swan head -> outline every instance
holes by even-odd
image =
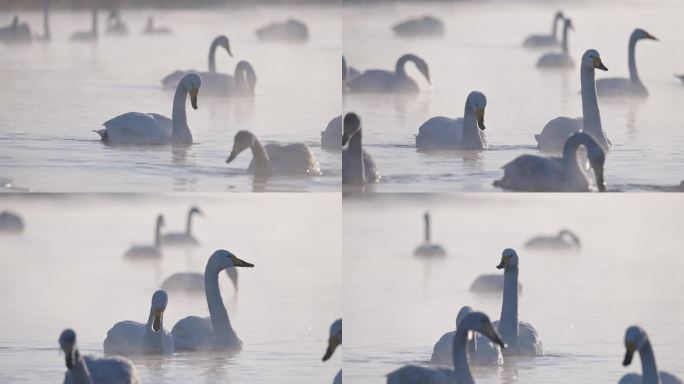
[[[331,357],[338,346],[342,344],[342,319],[338,319],[331,325],[329,333],[328,345],[325,353],[321,361],[327,361]]]
[[[65,361],[67,368],[72,369],[78,357],[76,345],[76,336],[75,332],[71,329],[65,329],[61,334],[59,340],[60,347],[65,354]]]
[[[353,136],[360,131],[361,127],[360,118],[354,113],[347,113],[344,117],[344,127],[342,139],[342,145],[344,146],[351,138]]]
[[[578,236],[573,232],[567,229],[563,229],[559,231],[558,237],[562,239],[570,239],[570,241],[574,242],[578,247],[582,244]]]
[[[637,326],[630,326],[626,331],[624,340],[626,352],[623,362],[623,366],[627,366],[630,365],[634,355],[634,353],[644,346],[648,342],[648,337],[645,331],[641,327]]]
[[[199,90],[201,86],[201,79],[199,75],[195,73],[190,73],[185,75],[181,81],[181,83],[186,90],[190,95],[192,108],[196,110],[198,108],[197,101]]]
[[[561,10],[557,10],[555,14],[554,19],[563,19],[564,17],[564,15],[562,11]]]
[[[564,28],[566,28],[570,30],[574,30],[574,26],[571,19],[569,18],[565,18],[564,21]]]
[[[163,214],[162,216],[161,214],[157,216],[157,221],[156,219],[157,226],[164,226],[165,224]]]
[[[246,267],[251,268],[255,265],[242,260],[229,251],[220,249],[214,252],[210,258],[208,264],[213,266],[219,270],[223,270],[228,268],[237,267]]]
[[[198,207],[194,206],[190,209],[189,214],[190,215],[197,214],[201,216],[203,216],[203,213]]]
[[[583,54],[582,59],[582,68],[599,69],[604,71],[608,71],[608,69],[602,62],[600,55],[598,51],[594,49],[589,49]]]
[[[252,133],[246,130],[238,131],[235,136],[232,150],[226,162],[226,163],[230,163],[243,151],[248,148],[252,147],[256,142],[256,136]]]
[[[505,270],[514,269],[518,269],[518,256],[515,250],[510,248],[506,248],[502,253],[501,261],[499,265],[497,265],[497,269],[507,269]]]
[[[163,312],[165,311],[168,301],[168,296],[165,290],[156,290],[152,297],[151,303],[151,307],[153,319],[152,324],[152,329],[155,333],[162,329],[163,319]]]
[[[430,83],[431,85],[431,79],[428,65],[426,61],[416,56],[414,62],[416,66],[416,67],[419,71],[425,78],[429,85]]]
[[[457,328],[458,326],[465,317],[467,315],[475,311],[474,310],[473,308],[469,306],[463,306],[459,311],[456,317],[456,324]]]
[[[466,329],[478,332],[490,339],[493,343],[498,344],[502,348],[506,348],[506,346],[498,332],[494,327],[487,315],[481,312],[471,312],[464,317],[457,327],[457,329],[463,327]]]
[[[473,111],[476,115],[478,128],[481,130],[485,130],[484,115],[487,102],[486,96],[482,93],[478,91],[473,91],[468,95],[466,103],[467,107]]]
[[[231,51],[229,40],[225,35],[221,35],[217,37],[216,37],[214,41],[214,44],[218,46],[222,47],[226,49],[230,57],[234,57]]]
[[[636,28],[632,33],[631,36],[631,40],[635,40],[647,39],[652,40],[659,41],[657,38],[646,31],[640,28]]]

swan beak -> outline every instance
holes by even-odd
[[[158,332],[162,327],[163,312],[160,310],[155,310],[154,317],[153,315],[152,329],[154,332]]]
[[[251,268],[254,267],[254,264],[249,263],[242,260],[235,256],[232,256],[232,262],[235,267],[247,267]]]
[[[477,108],[476,111],[477,122],[478,126],[481,130],[485,130],[484,117],[484,108]]]
[[[497,331],[496,331],[491,323],[488,323],[485,327],[485,331],[484,333],[490,340],[504,349],[507,347],[505,343],[503,341]]]
[[[507,266],[509,259],[509,257],[507,256],[503,256],[500,263],[495,267],[498,269],[503,269]]]
[[[601,58],[599,57],[594,57],[593,60],[593,67],[604,71],[608,71],[608,69],[602,62]]]
[[[636,350],[636,345],[633,344],[635,343],[628,343],[626,346],[626,351],[625,356],[623,360],[623,366],[627,366],[631,364],[634,354]]]
[[[327,361],[333,354],[336,349],[341,343],[339,336],[335,335],[336,336],[331,336],[328,341],[328,346],[326,350],[325,354],[322,359],[322,361]]]
[[[191,104],[193,108],[193,109],[197,110],[198,106],[197,101],[199,89],[198,88],[194,88],[190,90]]]
[[[596,166],[594,170],[596,177],[597,186],[600,192],[605,192],[606,190],[604,178],[603,166],[598,165],[600,166]]]
[[[646,38],[649,39],[656,41],[659,41],[659,39],[654,36],[650,34],[648,34]]]

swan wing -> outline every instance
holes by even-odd
[[[139,382],[136,369],[128,359],[116,356],[104,358],[97,358],[86,356],[85,361],[94,383],[111,384],[138,384]]]
[[[642,384],[641,375],[633,373],[631,373],[623,376],[618,383],[619,384]]]
[[[157,247],[153,246],[134,246],[129,248],[124,255],[125,258],[134,258],[155,257],[161,257],[161,252]]]
[[[347,80],[346,85],[349,90],[353,92],[391,92],[395,90],[398,81],[396,73],[384,70],[367,70],[360,74]]]
[[[527,47],[551,47],[559,45],[561,43],[552,35],[534,34],[529,36],[524,40],[523,45]]]
[[[198,241],[191,235],[186,233],[182,233],[168,233],[163,235],[162,240],[163,245],[197,245]]]
[[[561,162],[557,159],[553,159],[530,155],[521,155],[504,166],[504,175],[502,179],[495,182],[495,185],[506,189],[522,191],[565,191],[567,182],[565,170]]]
[[[527,355],[543,355],[543,345],[540,339],[536,330],[532,324],[525,322],[520,321],[519,324],[519,328],[518,347],[521,353]]]
[[[106,130],[106,141],[114,143],[135,144],[151,145],[156,144],[164,144],[172,142],[172,120],[164,116],[152,113],[148,114],[135,112],[130,112],[118,116],[103,123]]]
[[[659,371],[659,374],[661,381],[662,384],[684,384],[684,381],[683,381],[677,377],[665,371]]]
[[[627,78],[605,78],[596,80],[596,88],[598,96],[648,96],[648,91],[644,86],[634,83]]]
[[[209,350],[213,349],[212,344],[213,328],[209,317],[203,318],[196,316],[189,316],[178,321],[174,326],[171,331],[175,344],[176,350]]]
[[[538,144],[538,148],[543,151],[561,152],[568,137],[582,130],[583,126],[583,119],[579,118],[557,117],[546,124],[540,134],[534,136]]]
[[[379,182],[381,178],[381,175],[374,160],[370,154],[364,149],[363,151],[364,169],[366,180],[366,182],[372,183]]]
[[[195,291],[204,291],[204,278],[203,274],[199,273],[185,272],[187,273],[177,273],[170,276],[162,283],[161,288],[170,291],[176,290]]]
[[[264,145],[270,159],[271,171],[276,174],[320,175],[321,173],[319,164],[313,153],[307,145],[302,143],[296,143],[287,145],[271,144]],[[250,169],[254,168],[254,164],[250,164]]]
[[[404,37],[410,37],[429,36],[442,35],[444,32],[444,28],[441,21],[431,16],[425,16],[421,18],[410,19],[395,25],[392,28],[397,35]]]
[[[455,375],[453,370],[445,368],[429,368],[412,365],[408,365],[390,373],[387,377],[387,384],[457,384]]]
[[[324,131],[321,132],[321,145],[323,148],[334,149],[341,149],[342,134],[343,128],[342,116],[337,116],[330,121],[327,125]]]
[[[177,70],[164,77],[161,81],[163,87],[173,89],[177,87],[179,83],[186,74],[190,72],[196,72],[198,71],[190,70],[185,71],[181,70]]]
[[[550,68],[554,67],[559,68],[569,68],[574,67],[574,60],[568,54],[564,53],[547,53],[540,57],[537,63],[537,67],[542,68]]]
[[[233,76],[227,74],[216,72],[201,72],[200,74],[202,81],[201,93],[205,95],[220,96],[225,96],[237,93],[237,87],[235,79]]]
[[[433,347],[433,352],[431,357],[431,361],[433,364],[452,365],[453,363],[453,338],[455,334],[455,331],[444,333]]]
[[[127,320],[116,323],[108,332],[103,344],[104,354],[120,354],[125,355],[143,352],[143,345],[145,334],[145,325],[137,322]]]
[[[502,275],[490,274],[478,276],[475,280],[471,285],[469,289],[471,292],[478,293],[498,293],[503,292],[504,282],[504,276]],[[519,282],[518,287],[518,293],[522,292],[522,286]]]
[[[429,119],[419,127],[419,132],[416,138],[416,146],[420,149],[447,149],[460,148],[463,134],[463,118],[458,118],[454,119],[446,117],[438,116]]]
[[[333,383],[334,384],[342,384],[342,370],[340,370],[336,375],[334,378]]]

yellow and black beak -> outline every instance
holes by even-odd
[[[189,91],[191,102],[192,108],[196,110],[198,107],[197,100],[198,102],[198,97],[199,89],[194,87]]]
[[[496,330],[491,323],[490,323],[486,325],[485,330],[485,336],[487,336],[490,340],[504,349],[507,347],[506,345]]]
[[[631,364],[634,354],[636,350],[636,345],[633,345],[633,343],[629,343],[631,344],[626,345],[626,352],[623,361],[623,366],[628,366]]]
[[[232,258],[232,262],[235,267],[247,267],[251,268],[254,267],[254,264],[249,263],[240,259],[236,256],[233,255]]]
[[[502,256],[501,262],[496,266],[497,269],[501,269],[505,268],[508,264],[510,260],[510,256]]]
[[[649,35],[648,33],[646,38],[649,39],[656,41],[659,41],[659,39],[654,36],[650,34]]]
[[[163,315],[163,311],[161,310],[155,310],[154,315],[153,313],[152,329],[155,333],[161,330],[162,326]]]
[[[340,337],[336,335],[335,336],[331,336],[328,341],[328,346],[326,350],[325,354],[322,359],[322,361],[327,361],[333,354],[336,349],[341,343]]]
[[[480,130],[485,130],[484,115],[485,111],[484,108],[479,108],[479,106],[476,110],[477,123]]]
[[[608,69],[602,62],[601,58],[597,56],[595,57],[593,57],[593,64],[594,68],[599,69],[604,71],[608,71]]]
[[[598,165],[594,167],[594,171],[596,178],[597,186],[600,192],[605,192],[606,190],[604,178],[604,172],[603,165]]]

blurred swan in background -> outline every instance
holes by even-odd
[[[203,83],[203,92],[212,95],[221,95],[226,93],[228,88],[234,85],[234,80],[231,75],[220,73],[216,71],[216,51],[218,47],[224,47],[230,57],[233,57],[230,46],[230,42],[226,36],[220,35],[213,40],[210,46],[208,60],[208,72],[204,72],[195,70],[177,70],[163,78],[161,81],[164,88],[171,89],[176,88],[181,80],[190,73],[196,73],[201,76]]]
[[[620,379],[619,384],[684,384],[684,381],[665,371],[657,369],[654,353],[650,341],[644,329],[638,326],[630,326],[626,331],[624,341],[626,352],[623,362],[624,367],[630,365],[633,359],[635,352],[639,352],[642,368],[642,375],[632,373],[624,376]]]
[[[342,146],[342,138],[343,132],[342,115],[335,117],[329,121],[324,131],[321,132],[321,146],[323,149],[336,150],[341,150]]]
[[[146,28],[143,31],[144,34],[153,35],[168,35],[173,34],[173,32],[170,28],[166,27],[159,27],[155,25],[154,17],[153,16],[149,16],[147,20]]]
[[[587,192],[593,190],[585,172],[580,167],[577,154],[581,145],[587,152],[587,157],[596,177],[596,186],[601,193],[605,191],[604,173],[605,153],[591,136],[583,132],[578,132],[568,138],[564,146],[562,158],[549,158],[532,155],[522,155],[503,166],[504,175],[500,180],[496,180],[492,185],[506,189],[518,191],[543,192]]]
[[[492,343],[480,335],[472,333],[468,335],[467,346],[467,354],[469,363],[476,365],[503,365],[503,358],[500,347]],[[434,346],[431,361],[434,364],[447,365],[453,365],[453,348],[455,331],[451,331],[444,334],[437,342]],[[464,306],[459,311],[456,318],[456,324],[457,328],[464,317],[474,311],[470,306]]]
[[[92,41],[97,40],[98,36],[98,16],[99,0],[91,0],[91,29],[84,31],[78,31],[73,33],[70,38],[73,41]]]
[[[116,8],[112,8],[109,14],[107,19],[107,23],[105,32],[110,35],[114,35],[123,36],[128,35],[128,30],[127,26],[123,21],[120,14],[119,10]]]
[[[126,251],[124,255],[125,258],[158,258],[162,256],[160,247],[161,243],[161,228],[164,224],[164,219],[162,215],[158,215],[156,220],[155,229],[155,238],[154,245],[150,246],[133,246]]]
[[[5,27],[0,27],[0,41],[6,43],[26,43],[31,42],[32,38],[30,26],[24,22],[20,22],[18,17],[19,16],[15,15],[12,20],[11,24]]]
[[[635,29],[630,35],[628,47],[628,56],[629,78],[606,78],[596,80],[597,95],[602,96],[628,96],[647,97],[649,94],[647,89],[642,82],[638,74],[636,64],[636,57],[635,53],[636,43],[640,40],[645,39],[658,41],[658,39],[642,29]]]
[[[163,290],[158,290],[153,293],[148,319],[146,324],[128,320],[116,323],[108,332],[103,344],[104,354],[111,354],[130,355],[141,354],[172,354],[174,351],[174,341],[172,336],[163,328],[163,315],[168,302],[168,298],[167,293]]]
[[[225,163],[231,163],[244,149],[250,148],[253,156],[247,171],[261,177],[276,175],[295,175],[316,176],[321,175],[319,164],[310,148],[305,143],[297,143],[282,145],[271,143],[264,146],[253,133],[245,130],[236,133],[232,150]]]
[[[346,60],[344,56],[342,56],[342,73],[343,89],[345,85],[345,82],[349,79],[357,76],[361,74],[361,72],[357,69],[351,66],[348,66]]]
[[[193,109],[197,109],[197,98],[202,82],[199,75],[191,73],[184,76],[177,86],[173,101],[172,119],[155,113],[147,113],[131,112],[118,116],[103,123],[105,129],[94,131],[100,135],[103,142],[114,144],[163,145],[189,145],[193,143],[192,135],[188,126],[185,105],[189,93]]]
[[[229,79],[228,86],[225,92],[226,96],[254,96],[257,77],[253,67],[249,62],[243,60],[238,62],[234,71],[233,79]]]
[[[330,328],[329,334],[328,345],[325,353],[321,361],[327,361],[331,357],[338,346],[342,345],[342,319],[338,319],[334,321]],[[340,369],[334,379],[333,384],[342,384],[342,370]]]
[[[0,234],[18,234],[23,233],[24,229],[24,223],[22,219],[19,215],[9,211],[2,211],[0,214]]]
[[[309,34],[307,26],[301,21],[294,19],[289,19],[283,22],[278,22],[269,24],[258,29],[255,32],[258,38],[262,41],[295,42],[305,42],[308,40]]]
[[[485,132],[484,115],[487,102],[486,96],[482,93],[478,91],[472,91],[468,96],[465,103],[464,118],[451,118],[440,116],[431,118],[422,124],[419,128],[419,132],[416,138],[416,148],[424,150],[436,150],[449,149],[472,150],[484,150],[487,146]]]
[[[426,79],[430,84],[430,77],[428,65],[422,58],[412,54],[405,54],[398,59],[394,71],[375,69],[367,70],[356,76],[347,79],[345,83],[347,90],[354,93],[419,93],[419,88],[416,82],[407,75],[405,67],[407,62],[412,62]]]
[[[554,16],[553,21],[552,27],[552,31],[550,35],[542,34],[534,34],[527,37],[523,42],[523,46],[528,47],[536,48],[551,47],[558,46],[560,43],[557,37],[557,33],[558,27],[559,22],[564,19],[564,15],[561,11],[557,11]]]
[[[568,43],[568,34],[569,30],[574,30],[571,19],[564,19],[563,35],[561,44],[562,50],[560,53],[553,52],[547,53],[540,57],[537,63],[537,68],[573,68],[575,65],[574,61],[569,54]]]
[[[581,247],[581,243],[579,238],[576,234],[569,230],[563,229],[556,235],[542,235],[534,237],[526,242],[524,246],[529,249],[538,250],[571,251],[578,251]]]
[[[534,136],[541,151],[558,152],[564,148],[567,138],[576,132],[583,131],[591,136],[600,145],[605,153],[610,149],[611,143],[604,131],[602,126],[596,91],[595,78],[595,69],[608,70],[603,64],[598,51],[591,49],[585,52],[582,57],[580,70],[581,86],[582,108],[583,117],[574,119],[566,117],[559,117],[552,120],[545,125],[541,133]]]
[[[204,216],[199,208],[194,206],[188,211],[186,223],[186,228],[185,232],[177,232],[167,233],[163,235],[162,239],[162,243],[166,246],[194,246],[199,245],[199,242],[193,237],[192,232],[192,219],[194,215]]]
[[[218,278],[221,271],[228,268],[243,267],[253,267],[255,266],[242,260],[226,250],[216,250],[207,262],[204,274],[205,293],[210,316],[202,318],[197,316],[189,316],[178,321],[174,326],[171,332],[174,339],[176,350],[191,350],[195,351],[206,350],[223,350],[238,351],[242,349],[242,344],[232,327],[220,293]]]
[[[65,362],[68,369],[64,381],[65,384],[86,384],[90,383],[105,384],[137,384],[141,381],[139,381],[135,367],[130,360],[117,356],[98,358],[91,356],[82,356],[79,351],[76,344],[76,335],[74,331],[70,329],[65,329],[61,334],[59,340],[60,347],[65,355]]]
[[[484,274],[477,277],[470,286],[469,291],[478,294],[497,294],[503,292],[504,288],[504,276],[499,274]],[[522,291],[522,285],[518,282],[518,292],[521,293]]]
[[[354,113],[347,113],[344,118],[344,130],[342,138],[342,145],[347,147],[342,150],[342,180],[344,185],[364,185],[367,183],[375,183],[379,181],[381,176],[371,155],[363,148],[362,141],[362,129],[359,117]]]
[[[162,282],[161,287],[163,289],[172,292],[183,292],[191,294],[201,293],[205,293],[204,280],[204,274],[195,272],[181,272],[179,273],[174,273]],[[238,270],[234,268],[229,268],[225,270],[236,293],[238,292]]]
[[[406,38],[417,37],[421,37],[444,36],[444,26],[441,20],[431,16],[426,15],[421,17],[409,19],[394,25],[392,28],[394,32],[397,36]]]
[[[430,212],[425,212],[423,216],[424,220],[424,243],[417,247],[414,252],[414,255],[419,256],[446,256],[446,251],[442,246],[431,241],[431,217]]]
[[[449,383],[468,384],[474,384],[475,382],[470,370],[467,353],[468,342],[468,338],[471,331],[478,332],[482,334],[493,342],[505,349],[505,344],[495,329],[489,318],[483,313],[479,312],[473,312],[466,314],[457,327],[453,339],[453,353],[452,360],[454,369],[446,368],[429,368],[412,365],[405,366],[388,374],[387,379],[387,384],[445,384]]]

